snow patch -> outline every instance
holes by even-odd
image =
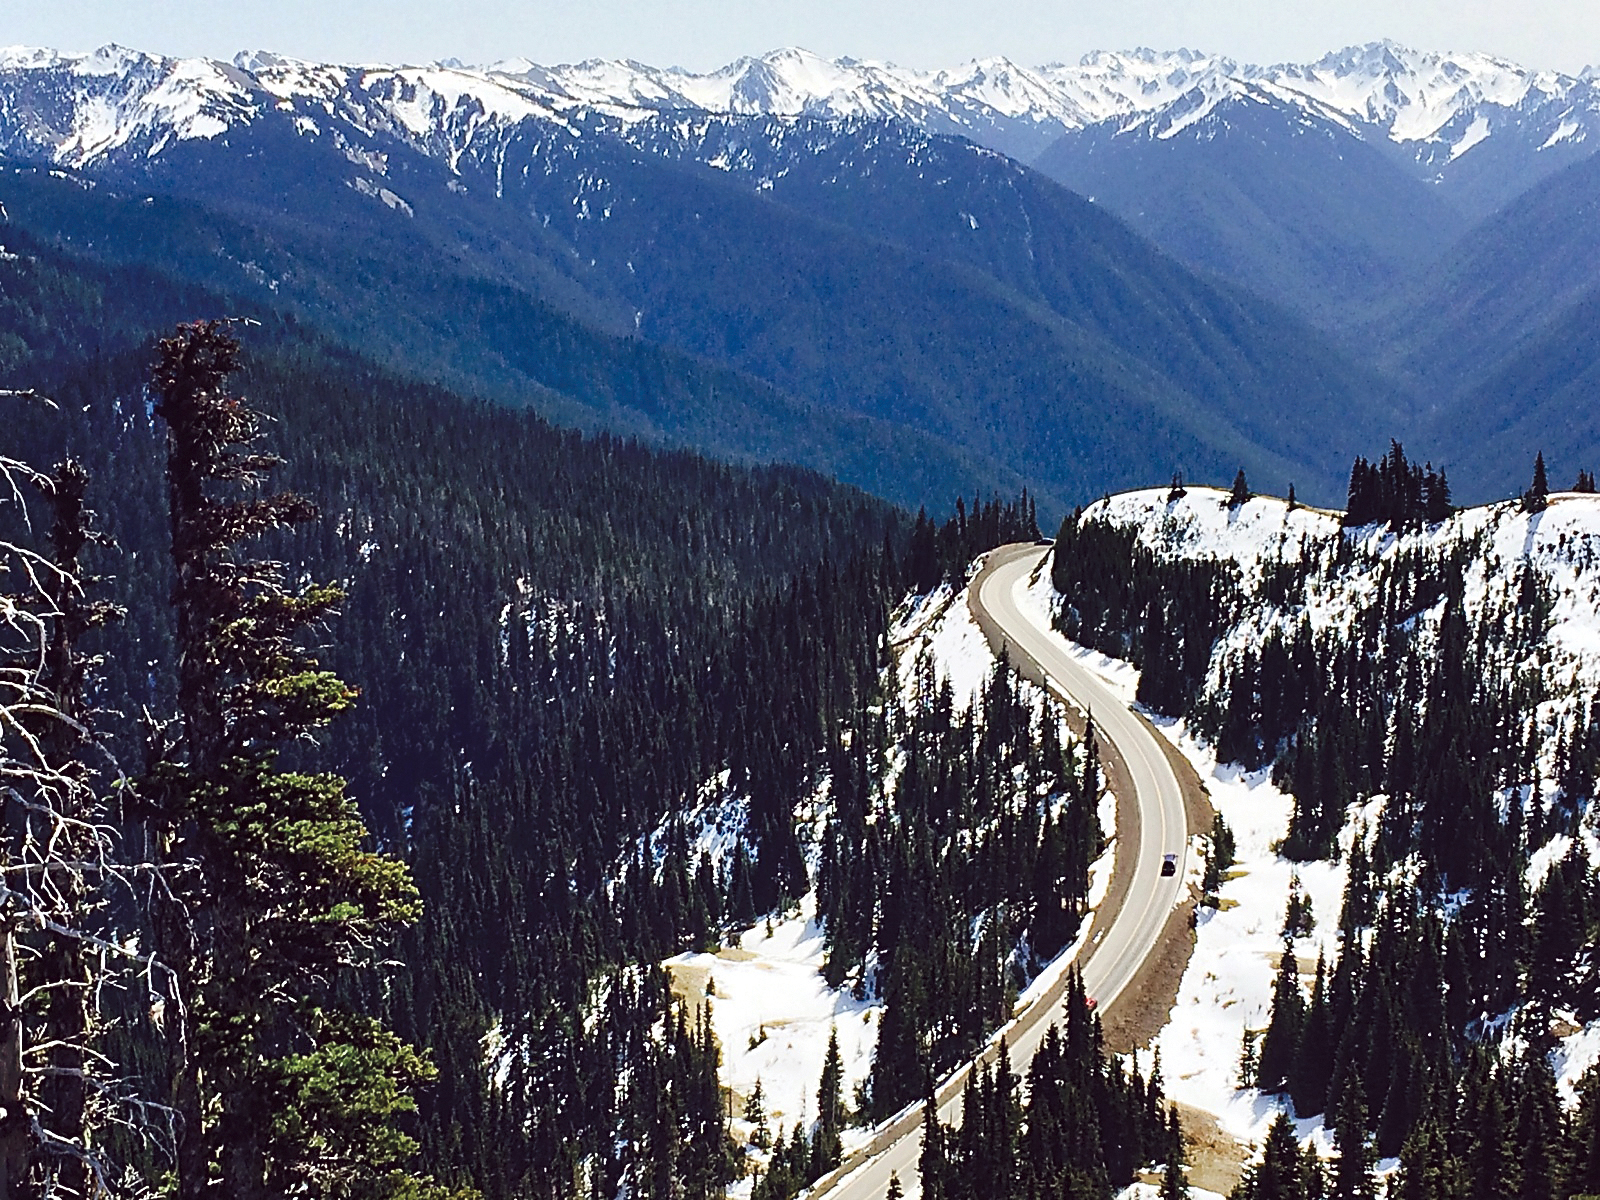
[[[881,1003],[854,999],[848,990],[830,990],[820,972],[824,959],[824,933],[815,916],[815,893],[811,893],[788,916],[757,925],[740,935],[735,946],[715,953],[685,953],[665,961],[677,981],[710,1003],[713,1026],[723,1053],[722,1080],[735,1094],[734,1115],[741,1117],[743,1103],[760,1080],[771,1131],[800,1122],[808,1126],[817,1116],[816,1095],[831,1030],[837,1030],[845,1077],[844,1094],[848,1104],[870,1069]],[[747,1137],[750,1128],[736,1119],[736,1128]]]
[[[1558,1086],[1569,1103],[1575,1102],[1575,1084],[1586,1072],[1600,1063],[1600,1021],[1594,1021],[1580,1031],[1562,1040],[1559,1048],[1555,1051],[1553,1064],[1556,1072]]]

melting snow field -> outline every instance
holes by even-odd
[[[1308,990],[1319,951],[1332,959],[1337,949],[1337,922],[1347,873],[1342,863],[1293,864],[1275,854],[1271,847],[1286,834],[1293,801],[1271,784],[1266,769],[1246,776],[1231,766],[1216,764],[1214,756],[1183,731],[1180,723],[1164,722],[1166,734],[1193,764],[1236,840],[1237,860],[1220,890],[1218,909],[1200,908],[1194,955],[1182,981],[1170,1021],[1157,1039],[1168,1095],[1214,1114],[1224,1130],[1245,1141],[1261,1141],[1279,1105],[1253,1090],[1238,1091],[1237,1071],[1244,1029],[1262,1030],[1267,1026],[1273,982],[1283,948],[1282,929],[1291,877],[1297,873],[1304,893],[1311,899],[1315,925],[1310,936],[1295,939],[1294,951]]]
[[[666,960],[679,988],[693,997],[706,996],[712,1007],[713,1026],[722,1048],[724,1085],[733,1090],[735,1117],[741,1116],[744,1102],[760,1079],[771,1131],[815,1120],[817,1091],[831,1029],[837,1029],[844,1068],[846,1103],[869,1072],[881,1005],[856,1000],[848,990],[832,991],[819,972],[823,962],[823,930],[815,921],[815,896],[808,895],[795,913],[770,925],[760,924],[742,934],[736,946],[715,954],[689,953]],[[742,1121],[735,1124],[742,1135],[750,1131]]]

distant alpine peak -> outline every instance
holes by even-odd
[[[1361,136],[1412,145],[1424,166],[1452,161],[1502,130],[1570,149],[1600,130],[1600,76],[1592,69],[1579,76],[1532,70],[1486,54],[1418,51],[1390,40],[1336,50],[1311,62],[1250,65],[1195,49],[1096,51],[1073,63],[1032,67],[998,55],[932,71],[858,58],[828,59],[800,47],[781,47],[704,73],[619,59],[544,66],[519,57],[471,68],[452,61],[423,66],[321,65],[262,50],[243,51],[231,61],[166,58],[111,44],[84,55],[27,47],[0,48],[0,85],[10,110],[0,129],[0,152],[46,155],[62,165],[82,168],[105,154],[152,155],[174,140],[213,138],[269,109],[289,113],[308,136],[340,107],[362,129],[373,121],[453,158],[482,128],[541,117],[576,130],[589,112],[628,125],[662,112],[847,120],[894,120],[933,135],[958,135],[1023,161],[1032,161],[1061,136],[1105,122],[1126,131],[1145,121],[1155,137],[1206,131],[1205,119],[1222,103],[1262,103],[1292,110],[1291,116],[1345,124]]]
[[[1117,137],[1142,136],[1164,141],[1185,134],[1209,138],[1225,127],[1233,113],[1255,107],[1270,108],[1305,126],[1320,126],[1337,134],[1361,137],[1360,127],[1346,114],[1302,92],[1266,79],[1252,79],[1239,75],[1205,75],[1169,103],[1153,112],[1136,112],[1123,119],[1116,128]]]
[[[1505,59],[1479,53],[1418,51],[1388,40],[1337,50],[1308,65],[1279,64],[1260,73],[1378,127],[1396,142],[1425,141],[1436,137],[1462,115],[1485,107],[1512,109],[1563,97],[1586,84],[1582,78],[1526,68]]]

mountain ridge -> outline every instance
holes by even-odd
[[[1275,397],[1296,393],[1306,411],[1334,410],[1369,438],[1390,427],[1394,396],[1314,333],[1232,288],[1198,279],[1105,213],[994,151],[885,122],[829,126],[844,154],[831,178],[739,179],[715,153],[668,156],[645,135],[685,124],[686,117],[591,109],[447,68],[341,69],[254,55],[254,74],[224,64],[185,65],[117,50],[87,59],[35,56],[22,84],[0,67],[0,154],[37,165],[80,163],[81,184],[103,183],[137,213],[140,195],[181,197],[227,219],[182,243],[182,270],[229,284],[461,389],[503,392],[531,384],[540,409],[557,416],[550,389],[576,404],[563,418],[674,438],[723,454],[791,457],[914,504],[1023,477],[1049,512],[1156,472],[1230,473],[1242,463],[1264,478],[1296,480],[1307,497],[1336,488],[1348,450],[1275,415]],[[104,217],[52,229],[64,192],[27,210],[36,234],[100,254],[149,255],[156,242],[126,224],[115,245]],[[848,435],[792,441],[806,407],[852,429],[869,421],[879,446],[903,429],[902,447],[877,467],[848,452]],[[910,434],[943,439],[966,468],[940,488]],[[662,409],[644,382],[655,370],[686,375],[690,386]],[[752,136],[750,149],[787,171],[769,137]],[[1009,225],[1015,235],[982,244],[991,219]],[[620,355],[633,365],[619,375],[593,368]],[[925,221],[906,226],[905,207],[926,202]]]
[[[1486,54],[1422,52],[1383,40],[1333,51],[1310,63],[1251,64],[1191,50],[1092,51],[1075,63],[1028,67],[998,55],[928,72],[854,58],[825,59],[793,46],[745,57],[709,73],[657,67],[627,59],[548,65],[515,58],[470,68],[455,64],[321,64],[260,50],[240,52],[229,62],[200,58],[167,58],[111,45],[81,56],[22,46],[0,50],[0,73],[67,69],[84,78],[104,77],[118,66],[166,76],[168,99],[194,95],[209,81],[213,104],[189,136],[215,136],[227,126],[228,110],[254,80],[283,100],[320,95],[331,75],[389,77],[403,84],[467,97],[508,116],[507,106],[560,119],[585,109],[624,119],[677,110],[776,116],[871,117],[904,121],[932,133],[962,136],[1028,162],[1060,136],[1106,121],[1157,113],[1199,86],[1214,88],[1227,81],[1276,89],[1281,100],[1343,114],[1374,142],[1387,145],[1418,177],[1446,183],[1461,175],[1479,147],[1498,138],[1529,141],[1512,190],[1527,186],[1526,175],[1548,173],[1539,156],[1559,167],[1600,133],[1600,78],[1593,67],[1576,75],[1529,68]],[[1507,200],[1506,186],[1471,180],[1464,187],[1477,211]]]

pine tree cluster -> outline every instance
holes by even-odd
[[[1079,511],[1062,520],[1052,559],[1052,583],[1066,599],[1056,624],[1067,637],[1115,657],[1127,659],[1141,670],[1137,699],[1158,712],[1174,715],[1187,711],[1203,683],[1217,636],[1232,618],[1237,602],[1237,567],[1219,560],[1177,560],[1163,558],[1138,541],[1136,531]]]
[[[924,1133],[919,1169],[923,1196],[931,1200],[1027,1200],[1056,1196],[1066,1200],[1104,1200],[1133,1181],[1137,1172],[1154,1165],[1182,1166],[1182,1138],[1175,1114],[1165,1102],[1158,1064],[1147,1079],[1105,1054],[1099,1020],[1086,1003],[1080,980],[1074,975],[1069,982],[1064,1024],[1049,1029],[1028,1070],[1026,1096],[1003,1043],[996,1063],[976,1067],[967,1079],[959,1130],[940,1123],[931,1097],[924,1105]]]
[[[1422,466],[1408,462],[1400,443],[1392,441],[1389,451],[1375,465],[1358,456],[1351,472],[1346,513],[1342,522],[1348,527],[1361,527],[1382,521],[1395,530],[1419,527],[1423,524],[1435,524],[1446,519],[1452,512],[1450,489],[1444,470],[1435,472],[1430,463]]]
[[[1327,1196],[1374,1195],[1370,1168],[1377,1157],[1399,1157],[1401,1169],[1388,1194],[1420,1198],[1514,1196],[1553,1200],[1590,1194],[1600,1171],[1595,1125],[1600,1116],[1600,1068],[1591,1069],[1579,1086],[1580,1104],[1571,1110],[1560,1103],[1550,1062],[1549,995],[1536,987],[1513,1023],[1520,1041],[1502,1047],[1486,1035],[1486,1018],[1510,1010],[1534,976],[1495,954],[1493,944],[1464,924],[1484,915],[1463,911],[1447,922],[1415,892],[1392,884],[1379,894],[1364,855],[1353,865],[1341,923],[1341,953],[1331,972],[1319,961],[1309,999],[1304,994],[1291,949],[1287,946],[1273,994],[1271,1022],[1262,1041],[1257,1081],[1264,1090],[1287,1093],[1297,1114],[1331,1114],[1338,1152]],[[1273,1129],[1263,1164],[1246,1177],[1245,1197],[1317,1195],[1314,1170],[1291,1171],[1281,1129]]]
[[[995,547],[1013,542],[1037,540],[1040,535],[1034,501],[1025,488],[1017,501],[1004,502],[993,496],[987,502],[974,497],[970,513],[964,500],[958,497],[954,514],[941,525],[920,510],[911,530],[904,571],[911,588],[921,595],[932,591],[943,582],[959,583],[972,561],[980,554]]]
[[[1089,865],[1101,848],[1097,809],[1102,781],[1092,737],[1076,754],[1054,703],[1025,701],[1014,672],[998,665],[979,703],[958,713],[948,679],[936,675],[931,655],[919,661],[908,710],[889,721],[867,715],[848,746],[836,747],[817,884],[819,913],[826,919],[826,975],[837,986],[853,980],[859,992],[873,991],[886,1000],[869,1086],[869,1114],[882,1119],[919,1097],[929,1072],[941,1075],[978,1049],[993,1029],[1009,1019],[1018,991],[1074,937],[1085,910]]]

